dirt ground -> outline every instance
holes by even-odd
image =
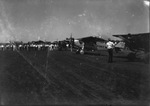
[[[106,51],[101,51],[95,54],[87,53],[83,55],[75,54],[75,52],[65,51],[0,51],[0,101],[1,105],[30,105],[34,104],[38,105],[57,104],[67,104],[71,105],[92,104],[117,105],[140,105],[138,106],[148,105],[150,100],[149,95],[149,70],[149,64],[145,64],[141,62],[132,62],[128,61],[126,57],[121,54],[114,54],[114,63],[108,63],[107,60],[108,56]]]

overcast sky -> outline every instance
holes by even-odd
[[[46,41],[62,40],[66,38],[71,36],[71,32],[73,37],[78,38],[89,36],[95,36],[100,35],[105,38],[111,37],[114,33],[115,34],[142,33],[149,32],[149,1],[145,0],[0,0],[0,42],[7,42],[11,40],[20,40],[25,42],[35,40],[48,40]]]

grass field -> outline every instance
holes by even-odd
[[[124,57],[117,54],[114,55],[114,63],[107,63],[107,52],[105,51],[100,52],[100,54],[96,55],[84,54],[86,55],[79,55],[69,51],[22,51],[0,51],[0,101],[1,105],[6,104],[17,104],[21,105],[22,104],[26,105],[37,104],[37,105],[44,104],[44,105],[49,104],[99,104],[136,105],[144,105],[148,104],[149,98],[149,65],[141,62],[130,62]]]

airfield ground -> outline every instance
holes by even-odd
[[[130,62],[123,56],[116,54],[114,56],[114,63],[107,63],[107,52],[103,51],[94,55],[90,54],[80,55],[73,52],[67,51],[29,51],[0,51],[0,105],[12,105],[30,105],[34,104],[38,105],[43,104],[67,104],[71,105],[84,104],[94,104],[129,105],[137,105],[142,106],[148,104],[150,99],[149,96],[149,64],[145,64],[141,62]]]

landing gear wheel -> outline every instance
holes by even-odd
[[[80,54],[84,54],[84,50],[80,50]]]

